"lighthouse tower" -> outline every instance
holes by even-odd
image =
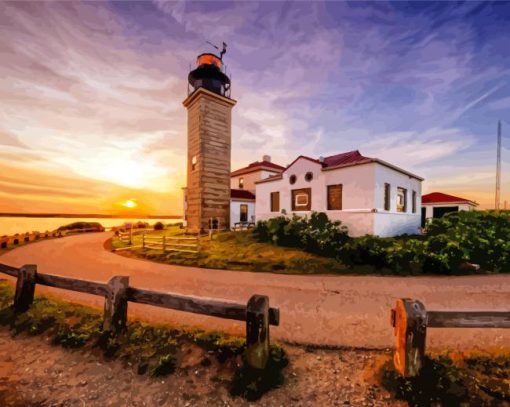
[[[229,227],[230,203],[231,141],[231,109],[237,102],[230,98],[230,80],[224,71],[222,58],[210,53],[206,53],[198,56],[195,69],[190,72],[188,78],[188,96],[183,103],[188,113],[187,128],[187,181],[185,211],[186,226],[189,233],[198,233],[211,229]]]

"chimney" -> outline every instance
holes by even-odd
[[[271,156],[267,155],[263,155],[262,160],[264,161],[271,162]]]
[[[319,157],[319,162],[322,163],[324,163],[324,157],[322,156]]]

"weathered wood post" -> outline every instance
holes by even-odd
[[[163,252],[166,252],[166,236],[163,236],[162,238],[162,242]]]
[[[248,300],[246,315],[246,360],[249,366],[258,369],[262,369],[266,366],[269,356],[269,300],[268,296],[254,295]]]
[[[142,248],[145,248],[145,232],[143,232],[142,235]]]
[[[419,301],[408,299],[399,299],[391,313],[392,324],[394,328],[394,334],[396,337],[396,347],[394,355],[394,365],[396,370],[404,377],[412,377],[418,375],[424,363],[426,335],[427,314],[424,305]]]
[[[15,292],[14,303],[14,310],[19,313],[27,311],[32,303],[33,303],[35,290],[37,271],[37,265],[24,265],[19,269]]]
[[[103,331],[108,331],[117,334],[125,330],[127,319],[127,292],[129,285],[129,276],[113,276],[107,284],[108,292],[105,297]]]

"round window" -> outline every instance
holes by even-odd
[[[311,172],[307,172],[305,175],[305,179],[308,183],[309,182],[313,179],[313,173]]]
[[[290,185],[291,184],[295,184],[296,180],[296,175],[291,175],[289,178]]]

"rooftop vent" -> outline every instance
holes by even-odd
[[[262,160],[264,161],[271,162],[271,156],[267,155],[263,155]]]

